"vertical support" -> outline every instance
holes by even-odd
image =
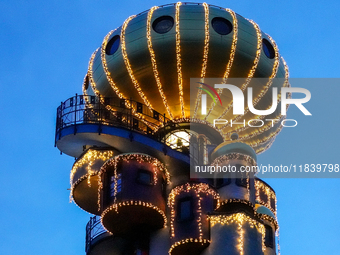
[[[78,96],[76,92],[75,100],[75,104],[74,108],[75,106],[74,111],[74,136],[77,132],[76,124],[77,116],[77,96]]]

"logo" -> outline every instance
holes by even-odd
[[[202,105],[201,111],[202,109],[202,115],[206,115],[207,114],[206,112],[207,98],[206,94],[201,94],[201,99]],[[222,102],[220,96],[219,96],[217,91],[211,86],[207,84],[200,82],[196,82],[203,85],[207,87],[214,92],[218,99],[222,107]],[[197,88],[202,90],[206,92],[213,100],[216,105],[216,101],[215,98],[208,90],[201,87],[197,87]],[[205,107],[203,107],[204,104]]]
[[[292,87],[281,87],[281,115],[286,115],[287,107],[289,105],[295,105],[304,115],[311,116],[312,114],[305,108],[303,104],[308,102],[311,97],[310,91],[304,88]],[[215,84],[214,87],[204,83],[198,82],[213,91],[219,100],[222,107],[222,101],[215,88],[222,89],[227,89],[231,92],[232,96],[233,115],[245,115],[245,98],[242,90],[238,87],[234,85],[230,84]],[[263,116],[268,115],[274,113],[278,106],[278,88],[273,86],[272,90],[272,102],[270,108],[263,110],[255,109],[255,106],[253,104],[254,99],[253,96],[253,88],[248,86],[247,91],[247,106],[249,111],[254,114]],[[201,115],[207,115],[207,94],[212,98],[216,105],[216,100],[210,91],[201,87],[197,87],[206,92],[206,94],[201,94]],[[263,126],[264,121],[260,120],[250,120],[248,122],[249,126],[254,127],[259,127]],[[224,119],[215,119],[214,122],[214,127],[217,124],[226,124],[228,121]],[[287,95],[291,95],[294,93],[304,94],[304,97],[300,98],[291,98]],[[298,124],[296,120],[284,120],[284,122],[291,121],[295,122],[295,125],[288,127],[294,127]],[[256,126],[251,124],[253,121],[261,122],[261,124]],[[274,125],[274,121],[271,118],[265,121],[272,121],[272,125]],[[245,124],[245,119],[243,123],[233,123],[236,124]],[[231,119],[231,125],[233,124]],[[281,125],[285,126],[284,123]]]

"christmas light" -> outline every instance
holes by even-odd
[[[154,6],[149,10],[147,20],[147,39],[149,52],[150,54],[153,71],[154,77],[158,87],[158,90],[162,99],[164,105],[171,120],[172,118],[173,120],[173,116],[169,106],[165,95],[163,90],[163,86],[160,79],[157,67],[157,62],[155,56],[155,55],[152,44],[151,31],[151,22],[152,16],[154,11],[159,8],[158,6]]]

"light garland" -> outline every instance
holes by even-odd
[[[80,209],[88,213],[92,213],[93,212],[89,212],[83,209],[77,202],[74,198],[73,195],[74,190],[77,185],[88,178],[89,174],[87,174],[81,177],[74,183],[72,185],[70,189],[71,190],[70,193],[69,201],[70,203],[74,202]]]
[[[107,46],[108,40],[110,37],[117,29],[110,31],[105,37],[102,43],[101,50],[101,54],[102,66],[106,76],[107,80],[109,83],[111,87],[119,98],[126,98],[119,90],[119,89],[113,80],[110,72],[107,65],[106,54],[105,50]]]
[[[259,201],[260,204],[268,208],[276,215],[276,205],[277,201],[275,192],[263,182],[257,179],[255,179],[256,200]],[[260,193],[263,192],[267,197],[267,202],[264,202],[261,198]],[[275,203],[275,208],[273,208],[270,202],[271,199],[274,199]]]
[[[244,91],[248,86],[255,73],[257,67],[260,60],[262,44],[262,40],[261,31],[258,25],[254,21],[250,20],[248,20],[254,27],[256,31],[257,37],[257,48],[253,65],[249,72],[245,83],[241,85],[241,90]],[[223,117],[230,109],[232,106],[232,104],[230,102],[223,112],[218,118],[219,119]]]
[[[225,72],[223,76],[223,83],[226,83],[228,78],[229,78],[230,72],[234,61],[236,50],[238,38],[238,21],[235,12],[230,9],[224,9],[228,12],[229,12],[233,19],[233,38],[230,53],[229,60],[227,64]],[[216,102],[212,102],[211,106],[205,118],[205,120],[206,120],[212,111],[216,104],[214,103]],[[222,88],[221,88],[217,90],[218,94],[221,95],[223,90]]]
[[[126,68],[133,84],[139,95],[142,99],[145,105],[146,105],[152,112],[153,108],[151,104],[143,92],[138,82],[133,73],[130,62],[127,55],[126,49],[125,32],[129,22],[134,18],[136,17],[136,15],[132,15],[134,16],[131,16],[125,20],[122,26],[121,33],[121,46],[122,54]]]
[[[203,5],[205,13],[205,38],[204,43],[203,60],[201,72],[200,78],[201,76],[201,81],[203,84],[206,73],[208,57],[209,49],[209,42],[210,38],[209,27],[209,6],[208,4],[204,2],[202,5]],[[192,117],[196,117],[196,115],[202,92],[203,91],[199,89],[197,95],[195,105],[194,116]],[[201,83],[200,86],[201,87],[202,87]]]
[[[273,225],[274,225],[275,229],[278,229],[279,226],[277,220],[274,218],[268,215],[259,213],[258,214],[255,210],[254,214],[255,216],[263,221],[267,221]]]
[[[74,180],[73,182],[74,175],[78,169],[82,167],[87,164],[86,171],[87,169],[88,183],[89,187],[90,185],[89,181],[91,176],[98,174],[99,170],[99,169],[92,170],[92,166],[96,160],[100,160],[104,162],[114,156],[114,152],[110,150],[111,151],[102,151],[91,149],[89,149],[82,157],[75,162],[72,168],[70,175],[71,192],[72,194]]]
[[[228,199],[226,200],[220,201],[220,207],[224,206],[225,205],[233,203],[239,203],[244,204],[250,207],[254,210],[254,205],[248,200],[240,199],[230,198],[232,199]]]
[[[243,213],[235,213],[237,214],[227,215],[212,215],[208,216],[212,227],[218,224],[223,225],[237,224],[237,231],[239,235],[238,239],[238,246],[237,244],[238,250],[240,255],[244,255],[244,233],[243,226],[246,222],[247,223],[251,226],[249,227],[255,227],[257,230],[262,236],[262,249],[263,253],[266,249],[265,242],[265,228],[263,224],[250,217]]]
[[[184,103],[183,92],[183,88],[182,69],[181,50],[180,39],[180,17],[179,19],[180,11],[180,7],[182,4],[181,2],[177,2],[176,5],[175,23],[176,31],[176,52],[177,68],[179,92],[179,97],[181,106],[182,116],[184,119],[185,117]]]
[[[271,86],[275,77],[277,73],[280,61],[279,57],[279,53],[277,45],[275,41],[268,35],[267,35],[274,47],[275,54],[275,58],[271,75],[269,78],[269,80],[266,84],[261,90],[258,96],[253,99],[252,105],[255,107],[267,92]],[[244,109],[244,113],[243,115],[239,115],[231,120],[234,122],[237,121],[244,116],[250,111],[248,106]],[[266,116],[264,115],[260,115],[262,116],[259,116],[255,119],[262,119]],[[271,108],[271,106],[270,106],[266,108],[268,109],[267,110]],[[238,132],[238,130],[236,130],[232,132]]]
[[[123,154],[113,157],[102,166],[100,170],[100,177],[98,180],[98,202],[97,200],[98,207],[98,211],[102,210],[101,209],[101,192],[103,188],[103,184],[102,177],[106,171],[108,167],[114,167],[114,205],[117,201],[116,195],[117,193],[117,182],[118,178],[117,169],[117,162],[123,161],[128,163],[131,161],[136,161],[139,163],[147,163],[153,165],[153,176],[154,180],[153,185],[156,185],[158,180],[157,176],[159,170],[163,172],[166,178],[167,184],[170,184],[170,175],[166,167],[157,159],[145,154],[134,154]]]
[[[109,207],[105,209],[101,215],[101,223],[107,232],[114,234],[108,230],[103,223],[103,219],[107,213],[111,212],[109,211],[115,211],[118,215],[119,213],[119,208],[127,206],[141,206],[145,207],[150,208],[156,211],[162,216],[163,220],[163,227],[166,227],[167,221],[166,215],[165,214],[163,210],[156,206],[151,203],[140,201],[130,200],[126,200],[128,201],[118,202],[120,203],[115,203]]]
[[[209,244],[211,241],[207,239],[200,239],[202,240],[195,238],[186,238],[188,239],[184,239],[180,241],[175,242],[170,248],[168,254],[171,255],[172,252],[177,246],[182,245],[188,243],[200,243],[202,245]]]
[[[159,8],[158,6],[154,6],[149,10],[147,18],[147,40],[149,52],[150,54],[153,71],[154,77],[158,87],[158,90],[162,99],[164,105],[171,120],[172,118],[173,120],[173,116],[168,104],[167,100],[162,87],[163,87],[161,82],[160,79],[157,67],[157,62],[155,56],[155,55],[152,44],[151,31],[151,22],[152,16],[154,11]]]
[[[192,118],[189,117],[185,118],[176,118],[171,121],[174,123],[195,123],[204,124],[212,128],[218,132],[221,136],[222,138],[223,136],[223,134],[221,130],[214,127],[212,123],[201,119],[196,118]],[[161,128],[162,127],[157,127],[159,128],[155,130],[155,132]]]
[[[88,75],[90,82],[92,88],[95,94],[99,99],[101,104],[105,106],[105,108],[113,114],[116,115],[116,110],[109,105],[105,104],[104,99],[101,95],[99,91],[100,90],[97,90],[96,84],[93,78],[93,73],[92,66],[93,68],[93,63],[95,56],[99,49],[97,49],[92,55],[90,59],[88,71]],[[125,105],[129,108],[131,109],[132,114],[138,118],[138,120],[142,121],[145,125],[149,127],[150,129],[155,130],[156,128],[146,121],[144,116],[141,114],[136,112],[136,111],[128,101],[129,100],[125,100]]]
[[[234,160],[240,160],[244,161],[253,166],[256,166],[257,164],[255,160],[250,156],[240,153],[229,153],[231,154],[223,155],[222,155],[216,158],[211,164],[211,166],[216,166],[221,164],[227,161]]]
[[[210,195],[217,201],[216,209],[220,207],[219,200],[220,197],[218,193],[207,184],[205,183],[186,183],[186,184],[179,186],[178,186],[171,190],[171,191],[168,197],[168,205],[171,209],[171,219],[170,223],[171,233],[171,238],[175,237],[174,227],[175,215],[175,200],[178,195],[184,192],[188,193],[192,191],[193,192],[195,193],[198,200],[198,214],[199,214],[197,222],[198,222],[199,230],[199,239],[202,239],[203,235],[202,228],[202,220],[201,201],[202,199],[201,194]]]

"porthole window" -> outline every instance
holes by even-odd
[[[225,35],[230,34],[233,28],[232,23],[228,20],[224,18],[220,17],[214,17],[211,22],[212,26],[215,31],[216,32],[221,35]]]
[[[170,16],[161,16],[154,21],[152,25],[154,31],[160,34],[162,34],[166,33],[170,31],[174,25],[174,19]]]
[[[272,45],[268,40],[263,38],[262,40],[262,44],[263,50],[265,54],[269,59],[273,59],[275,56],[275,51]]]
[[[118,50],[120,43],[120,36],[118,35],[116,35],[112,37],[107,44],[106,49],[106,51],[105,49],[107,55],[112,55]]]

